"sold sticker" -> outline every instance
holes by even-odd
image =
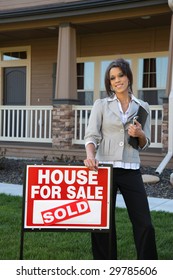
[[[44,224],[48,224],[50,225],[54,224],[79,216],[83,215],[90,212],[91,211],[88,203],[87,199],[81,199],[76,201],[47,210],[41,212],[44,223]]]

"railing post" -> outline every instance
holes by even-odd
[[[162,150],[164,153],[167,152],[168,148],[168,97],[164,97],[166,98],[163,98],[163,115],[162,130],[162,142],[163,146]]]

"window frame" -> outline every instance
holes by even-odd
[[[148,58],[167,57],[169,57],[169,53],[168,51],[164,51],[162,52],[158,52],[142,53],[130,54],[112,55],[108,56],[90,57],[83,57],[77,58],[77,62],[82,62],[91,61],[95,62],[94,73],[94,78],[95,76],[94,83],[94,98],[93,103],[96,99],[100,98],[101,84],[100,79],[101,81],[101,61],[107,61],[105,60],[111,61],[116,59],[120,57],[124,57],[123,58],[131,61],[131,67],[133,75],[133,92],[136,97],[138,97],[138,92],[141,88],[140,89],[138,84],[139,74],[139,67],[138,62],[140,58],[144,58],[142,59]],[[159,88],[155,87],[157,88],[152,88],[156,90]]]
[[[28,106],[30,105],[31,87],[31,46],[19,46],[15,47],[6,47],[0,48],[0,82],[1,86],[0,87],[0,105],[4,104],[3,103],[3,69],[7,67],[18,67],[22,66],[26,67],[26,107],[28,104]],[[25,51],[27,52],[27,59],[13,60],[3,60],[3,53],[12,52],[22,52]]]

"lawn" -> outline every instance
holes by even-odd
[[[91,260],[92,258],[90,238],[90,232],[42,232],[24,232],[24,245],[23,256],[25,260]],[[22,198],[3,194],[0,194],[0,260],[18,260],[20,257],[21,230],[22,212]],[[173,213],[157,212],[153,211],[152,214],[153,223],[155,227],[159,259],[162,260],[173,260]],[[128,218],[127,211],[124,209],[117,208],[117,223],[118,245],[118,258],[121,260],[134,260],[136,258],[131,225]]]

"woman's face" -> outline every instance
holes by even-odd
[[[115,91],[116,94],[127,93],[128,93],[129,80],[128,80],[127,76],[123,74],[122,70],[118,67],[113,67],[110,71],[110,86],[113,91]]]

